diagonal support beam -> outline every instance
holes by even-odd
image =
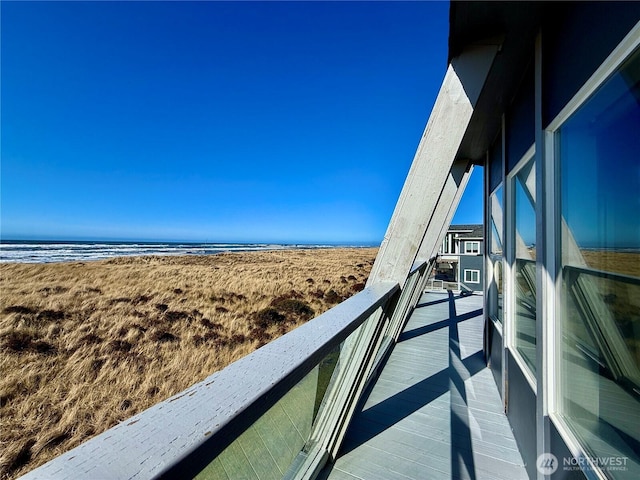
[[[453,169],[457,153],[472,116],[473,112],[498,49],[498,45],[482,45],[467,50],[461,55],[453,59],[448,69],[395,209],[367,284],[385,281],[393,281],[403,285],[419,252],[427,252],[431,249],[427,243],[423,246],[423,240],[429,239],[428,244],[439,238],[443,227],[448,228],[441,223],[451,220],[451,209],[460,197],[459,186],[463,190],[468,178]],[[458,179],[454,188],[446,188],[449,177]],[[468,171],[465,164],[462,171]]]
[[[458,160],[452,166],[431,219],[421,243],[416,259],[417,262],[425,261],[437,255],[439,248],[442,244],[463,193],[473,170],[473,165],[469,162],[465,160]]]

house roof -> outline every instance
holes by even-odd
[[[449,233],[458,233],[458,238],[483,238],[484,234],[483,224],[460,224],[458,225],[451,225],[448,230]]]

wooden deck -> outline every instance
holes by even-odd
[[[424,293],[376,382],[370,390],[352,423],[336,462],[325,470],[319,478],[332,480],[453,479],[526,479],[527,475],[491,373],[485,364],[482,349],[483,327],[481,296],[455,297],[450,293]]]

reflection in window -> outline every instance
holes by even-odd
[[[492,268],[488,269],[492,274],[489,280],[488,299],[489,312],[497,321],[502,322],[503,318],[503,267],[502,263],[503,253],[503,188],[501,184],[490,197],[490,232],[489,259]]]
[[[626,458],[626,471],[602,469],[610,477],[640,478],[640,360],[640,53],[636,52],[608,81],[563,124],[557,133],[558,156],[560,161],[561,215],[558,219],[562,257],[561,312],[559,412],[592,458]]]
[[[514,270],[515,280],[514,286],[515,290],[514,326],[515,334],[514,343],[515,347],[531,372],[535,374],[536,368],[536,244],[535,193],[535,161],[529,160],[514,178],[514,197],[515,225],[514,240],[516,257]]]

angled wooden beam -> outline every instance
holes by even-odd
[[[402,286],[426,238],[439,238],[442,224],[434,221],[436,216],[446,220],[455,199],[460,197],[448,190],[442,195],[455,162],[457,153],[472,116],[473,112],[498,49],[498,45],[482,45],[467,50],[458,57],[454,58],[447,71],[433,109],[421,140],[368,281],[369,285],[381,281],[395,281]],[[438,234],[425,236],[428,228],[437,230]]]
[[[440,197],[428,226],[426,230],[416,257],[416,261],[426,261],[437,255],[437,253],[444,239],[465,189],[473,169],[473,165],[469,162],[465,160],[461,161],[459,160],[453,164],[443,187]]]

